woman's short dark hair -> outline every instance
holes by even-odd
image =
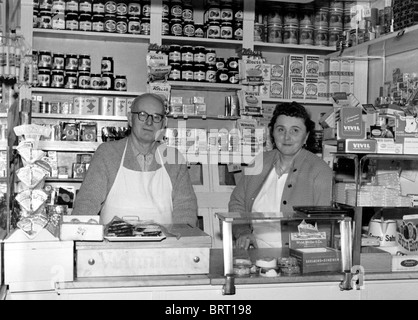
[[[308,138],[306,144],[306,150],[313,150],[315,142],[315,137],[314,133],[315,127],[315,123],[311,119],[310,115],[304,106],[298,103],[293,101],[294,102],[285,102],[277,104],[273,113],[273,115],[269,124],[270,133],[270,137],[273,144],[274,148],[276,148],[274,141],[274,126],[279,116],[283,115],[291,117],[300,118],[304,121],[308,135]]]

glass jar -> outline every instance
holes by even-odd
[[[105,13],[105,0],[93,0],[92,5],[92,11],[93,15],[95,14],[99,14],[104,15]]]
[[[190,20],[186,21],[184,21],[183,26],[183,35],[186,37],[194,37],[195,33],[194,21]]]
[[[102,89],[102,85],[101,74],[91,74],[90,81],[90,86],[92,90],[100,90]]]
[[[206,14],[207,20],[210,21],[218,21],[218,23],[221,19],[221,8],[218,6],[210,6],[207,11]]]
[[[239,21],[236,21],[233,26],[233,38],[236,40],[243,40],[243,22]]]
[[[86,13],[91,14],[92,12],[92,0],[80,0],[79,3],[79,12],[82,13]]]
[[[149,0],[142,0],[142,17],[145,18],[150,18],[151,16],[151,1]]]
[[[223,22],[221,23],[220,32],[220,37],[223,39],[233,39],[233,30],[232,23],[230,22]]]
[[[114,89],[117,91],[127,91],[127,81],[126,76],[122,75],[116,75],[114,81]]]
[[[221,7],[220,17],[221,15],[221,21],[226,22],[231,22],[232,24],[234,17],[234,13],[231,5],[225,5]]]
[[[168,62],[171,64],[176,63],[180,63],[181,61],[182,56],[181,55],[181,46],[179,45],[171,45],[168,57]]]
[[[53,55],[52,62],[52,69],[55,70],[64,70],[65,64],[65,55],[60,53],[56,53]]]
[[[78,77],[78,88],[83,89],[90,89],[90,85],[91,79],[90,74],[89,72],[81,71],[83,72],[79,72]]]
[[[229,71],[228,74],[228,79],[229,83],[234,84],[238,84],[239,82],[239,72],[237,71]]]
[[[116,15],[112,14],[105,14],[105,19],[104,23],[105,31],[111,33],[115,33],[116,31]]]
[[[78,69],[78,56],[74,54],[67,54],[65,58],[65,70],[68,71],[77,71]]]
[[[52,13],[57,12],[62,12],[62,14],[65,10],[65,1],[63,0],[53,0],[51,10]]]
[[[53,70],[51,73],[51,87],[56,88],[64,88],[64,71],[62,70]]]
[[[50,51],[42,50],[40,52],[39,50],[38,61],[38,68],[41,69],[51,69],[52,65],[52,56]]]
[[[113,73],[114,71],[114,61],[112,57],[106,56],[102,58],[101,63],[101,72],[102,74],[107,73]]]
[[[206,53],[206,64],[208,65],[212,65],[216,67],[216,51],[213,49],[208,49]]]
[[[78,14],[74,12],[68,12],[65,17],[65,26],[66,30],[78,30],[79,28]]]
[[[179,63],[170,63],[171,69],[171,71],[169,75],[169,80],[172,81],[180,81],[181,79],[181,71],[182,73],[181,64]]]
[[[104,32],[105,28],[104,27],[104,15],[100,14],[94,14],[92,18],[92,31],[99,32]]]
[[[196,64],[194,67],[194,72],[193,77],[194,81],[201,82],[205,82],[206,80],[206,73],[207,69],[205,64]]]
[[[189,4],[184,4],[182,12],[182,18],[184,21],[193,20],[194,20],[194,13],[193,6]]]
[[[183,27],[182,20],[177,18],[170,20],[170,32],[172,36],[182,36],[183,34]]]
[[[123,0],[119,0],[118,2],[117,0],[116,15],[119,16],[127,16],[128,14],[128,6],[127,2]]]
[[[50,70],[48,69],[39,69],[37,78],[39,86],[42,87],[50,87],[51,82],[50,75]]]
[[[39,0],[39,9],[42,10],[49,10],[49,12],[52,8],[52,0]]]
[[[52,28],[56,30],[64,30],[65,28],[65,18],[64,11],[60,12],[56,12],[52,13]]]
[[[141,15],[141,4],[139,0],[133,1],[135,0],[129,0],[128,7],[128,15],[132,17],[138,17],[138,19]]]
[[[196,64],[206,64],[206,50],[204,46],[196,46],[194,49],[194,50],[193,62]]]
[[[116,19],[116,32],[120,34],[126,34],[128,31],[128,21],[127,16],[117,16]]]
[[[170,35],[170,20],[167,18],[162,18],[161,33],[163,35]]]
[[[150,28],[151,30],[150,23],[150,18],[143,18],[141,22],[140,29],[141,29],[140,34],[143,35],[150,35]]]
[[[213,65],[209,65],[207,66],[206,75],[206,81],[212,83],[216,83],[216,78],[217,70],[215,66]]]
[[[183,18],[183,8],[182,1],[178,0],[172,0],[171,3],[170,14],[172,18],[176,18],[181,19]]]
[[[239,70],[239,57],[235,56],[228,58],[226,62],[225,67],[230,71],[238,72]]]
[[[228,72],[229,72],[227,68],[222,68],[217,70],[216,81],[218,83],[228,83],[229,81],[229,77]]]
[[[140,18],[135,16],[133,16],[129,18],[128,27],[128,33],[133,34],[140,34]]]
[[[194,55],[193,47],[189,45],[186,45],[181,47],[181,59],[182,63],[193,63]]]
[[[170,0],[163,0],[162,5],[162,18],[166,18],[169,19],[170,17]]]
[[[77,87],[78,81],[77,72],[73,71],[65,71],[64,83],[64,87],[67,89],[76,89]]]
[[[79,5],[78,0],[66,0],[65,7],[65,13],[78,13],[79,11]]]
[[[39,12],[39,28],[46,29],[52,29],[52,14],[50,11],[46,11],[44,10]]]
[[[221,35],[220,21],[211,21],[208,26],[207,31],[207,36],[208,38],[219,39]]]
[[[79,15],[79,30],[84,31],[91,31],[92,29],[92,18],[91,14],[83,13]]]
[[[194,77],[194,69],[192,64],[190,63],[183,63],[181,67],[181,80],[184,81],[193,81]]]
[[[116,15],[116,7],[117,9],[116,1],[112,0],[109,0],[105,2],[105,14],[112,14]]]
[[[206,34],[204,25],[202,24],[196,24],[195,22],[195,37],[200,38],[204,38]]]
[[[114,79],[113,74],[106,72],[107,73],[102,73],[102,89],[105,90],[113,90],[114,86]]]
[[[218,57],[217,59],[216,57],[216,68],[217,70],[222,69],[226,67],[225,62],[226,61],[222,58]]]
[[[78,62],[78,71],[90,72],[91,70],[91,59],[89,55],[79,55]]]

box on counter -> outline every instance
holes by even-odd
[[[392,258],[391,254],[379,248],[373,247],[362,247],[360,255],[360,265],[364,268],[366,272],[392,272]]]
[[[98,215],[72,216],[65,215],[61,217],[60,228],[60,232],[59,237],[61,241],[67,241],[71,240],[76,241],[103,241],[104,237],[104,226],[100,224],[100,218]]]
[[[397,115],[395,121],[395,143],[402,143],[404,148],[403,153],[406,154],[418,154],[418,117],[408,116],[404,117],[404,116]]]
[[[397,143],[395,143],[394,139],[384,138],[374,138],[377,142],[377,153],[380,154],[403,154],[403,144]]]
[[[401,253],[398,246],[389,246],[387,247],[381,247],[381,250],[385,251],[391,254],[392,265],[391,270],[393,272],[414,272],[418,271],[418,254],[411,253],[406,255]]]
[[[337,122],[337,139],[366,139],[366,135],[367,136],[365,123],[362,116],[362,109],[355,107],[344,107],[339,110],[339,119]]]
[[[337,140],[337,150],[338,152],[351,153],[376,153],[377,151],[377,141],[372,139],[345,139],[341,140]]]
[[[91,115],[98,115],[99,113],[99,98],[97,97],[84,97],[80,96],[78,97],[74,97],[74,114]]]
[[[305,235],[307,234],[300,235],[302,234],[298,233],[290,233],[289,240],[289,248],[293,249],[308,248],[323,248],[327,247],[327,243],[326,232],[317,232],[319,233]]]
[[[311,248],[289,249],[290,256],[296,258],[301,269],[301,272],[305,274],[307,273],[320,272],[341,272],[342,267],[341,262],[341,251],[331,248],[327,247],[325,248]]]

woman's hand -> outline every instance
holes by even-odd
[[[258,248],[255,236],[251,233],[244,233],[246,234],[241,234],[236,241],[236,245],[235,243],[237,249],[241,249],[248,250],[252,245],[254,248]]]

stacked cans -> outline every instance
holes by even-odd
[[[150,1],[142,0],[76,0],[34,0],[33,17],[33,27],[47,29],[88,31],[117,33],[124,34],[128,33],[133,34],[150,35]]]

